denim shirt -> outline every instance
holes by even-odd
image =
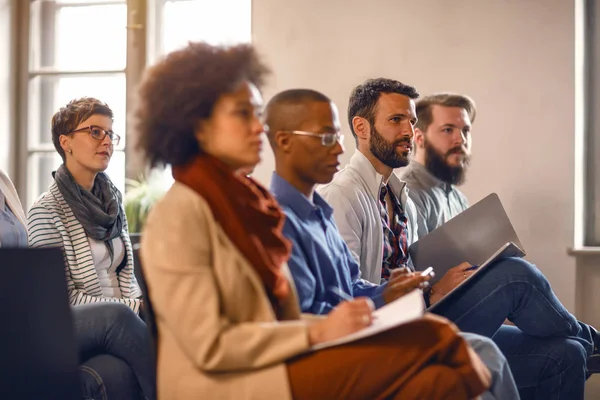
[[[17,247],[28,247],[28,240],[26,227],[23,225],[7,204],[4,194],[0,190],[0,246],[4,248]]]
[[[271,190],[284,210],[286,217],[283,233],[293,243],[292,254],[288,263],[298,294],[302,311],[314,314],[327,314],[341,302],[340,298],[329,290],[332,285],[353,297],[370,297],[374,302],[376,307],[380,307],[385,303],[382,295],[385,285],[375,285],[360,278],[360,269],[339,232],[333,218],[333,210],[321,196],[315,192],[311,201],[280,176],[274,173],[271,182]]]

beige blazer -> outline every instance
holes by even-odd
[[[26,229],[27,223],[25,213],[16,190],[11,180],[4,171],[0,170],[0,191],[4,194],[6,202],[10,209],[15,215],[23,225]],[[0,248],[2,245],[0,242]]]
[[[194,191],[183,184],[175,183],[162,200],[153,207],[145,226],[141,244],[141,256],[149,293],[154,306],[159,335],[158,348],[158,397],[163,400],[218,399],[292,399],[285,361],[309,349],[307,322],[301,319],[295,291],[283,308],[283,320],[278,323],[259,277],[216,222],[206,201]]]

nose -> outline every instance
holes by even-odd
[[[332,145],[332,154],[338,156],[344,153],[345,149],[344,150],[343,139],[339,139],[333,147]]]
[[[403,136],[407,136],[412,140],[414,136],[414,126],[410,121],[406,121],[408,122],[404,125],[402,132]]]
[[[457,134],[454,135],[454,139],[455,145],[459,145],[461,146],[467,143],[467,138],[466,133],[459,129],[456,129]]]
[[[251,124],[251,128],[254,133],[259,134],[266,132],[266,128],[265,126],[259,117],[255,115],[252,120]]]
[[[104,146],[112,146],[112,140],[107,133],[101,143]]]

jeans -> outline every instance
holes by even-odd
[[[75,335],[78,346],[81,363],[79,370],[84,398],[97,399],[129,399],[136,398],[133,393],[141,391],[145,399],[154,400],[156,396],[155,364],[152,355],[149,335],[144,323],[133,311],[123,304],[103,302],[76,306],[72,307]]]
[[[464,338],[477,354],[489,370],[492,376],[491,383],[491,387],[486,392],[481,395],[482,400],[502,400],[506,399],[515,400],[519,399],[517,387],[506,359],[497,346],[491,339],[470,333],[462,332],[461,334]]]
[[[141,399],[140,389],[135,376],[129,366],[119,358],[108,354],[100,354],[89,359],[79,366],[78,372],[83,400],[124,400]]]
[[[564,308],[553,292],[548,281],[535,266],[520,258],[508,258],[497,263],[475,276],[469,284],[453,298],[433,311],[451,320],[462,330],[493,338],[507,358],[517,385],[524,395],[534,393],[534,398],[545,399],[583,399],[583,389],[585,382],[585,360],[593,351],[593,328],[580,322]],[[517,328],[502,325],[506,318],[514,323]]]

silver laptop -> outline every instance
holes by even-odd
[[[522,245],[496,193],[492,193],[483,199],[433,231],[426,235],[410,246],[409,253],[413,263],[417,271],[422,271],[430,266],[434,268],[435,276],[430,282],[432,285],[439,281],[449,269],[463,262],[467,262],[473,265],[489,265],[491,260],[508,257],[521,257],[525,255]]]

